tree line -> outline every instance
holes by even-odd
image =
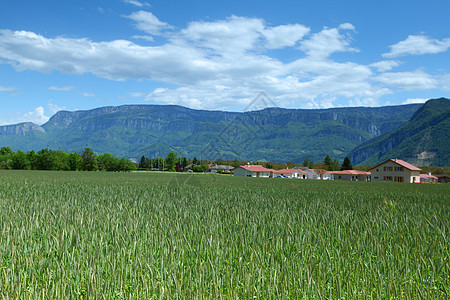
[[[131,171],[137,168],[130,160],[123,158],[118,158],[108,153],[96,155],[93,150],[87,147],[79,153],[77,152],[68,153],[61,150],[42,149],[36,152],[33,150],[25,152],[18,150],[15,152],[9,147],[2,147],[0,150],[0,169],[45,170],[72,171]]]
[[[305,159],[303,165],[306,167],[317,169],[323,169],[329,171],[334,171],[351,170],[354,168],[353,167],[349,158],[350,157],[345,157],[342,164],[341,165],[337,159],[333,159],[328,155],[326,155],[323,162],[316,164],[308,158]]]
[[[177,153],[173,152],[169,152],[165,158],[161,157],[157,157],[152,159],[143,155],[140,160],[138,166],[126,158],[119,158],[109,153],[105,153],[100,155],[96,155],[93,150],[87,147],[79,153],[77,152],[68,153],[61,150],[42,149],[36,152],[33,150],[25,152],[18,150],[15,152],[9,147],[2,147],[0,150],[0,169],[46,170],[81,171],[130,171],[138,169],[145,170],[154,170],[178,172],[182,171],[191,170],[195,172],[203,172],[207,170],[209,163],[215,163],[219,165],[226,164],[236,167],[246,163],[237,160],[231,161],[226,161],[219,159],[215,161],[203,160],[199,160],[195,157],[191,160],[184,157],[179,157]],[[322,169],[330,171],[343,170],[349,170],[353,169],[349,157],[344,158],[342,165],[336,160],[327,155],[323,162],[315,163],[308,158],[305,159],[303,166],[317,169]],[[269,168],[274,168],[275,164],[284,167],[292,168],[297,165],[289,161],[288,163],[266,163],[265,166]]]

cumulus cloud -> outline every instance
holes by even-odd
[[[267,40],[267,47],[270,49],[275,49],[295,46],[297,42],[310,32],[310,30],[308,27],[298,24],[291,24],[289,25],[282,25],[266,29],[262,32],[264,36]]]
[[[190,22],[185,28],[177,29],[159,20],[149,12],[139,11],[127,17],[136,21],[136,27],[149,35],[160,35],[170,28],[170,32],[152,46],[145,46],[125,40],[95,42],[85,38],[46,37],[32,32],[22,31],[0,30],[0,59],[10,64],[17,70],[32,70],[42,72],[58,71],[67,74],[78,74],[91,73],[99,77],[115,80],[144,79],[168,84],[169,88],[160,88],[148,92],[144,99],[152,102],[185,105],[193,108],[237,110],[246,107],[261,91],[265,91],[280,107],[332,107],[340,97],[357,105],[376,105],[379,98],[392,92],[391,87],[410,89],[428,89],[438,84],[435,78],[421,71],[398,73],[384,73],[399,65],[397,61],[389,60],[363,65],[353,62],[336,62],[329,57],[335,52],[357,52],[351,45],[355,27],[349,23],[342,24],[335,28],[326,28],[313,34],[307,26],[299,24],[272,26],[266,24],[263,19],[232,16],[222,20]],[[288,63],[283,62],[271,55],[271,49],[287,48],[298,53],[298,58]],[[143,93],[129,93],[128,97],[143,97]],[[54,90],[70,90],[69,87],[54,87]],[[82,93],[88,98],[96,95],[88,93]],[[134,36],[139,39],[144,36]]]
[[[385,61],[380,61],[372,64],[369,66],[376,68],[379,72],[383,72],[390,71],[391,69],[400,65],[400,63],[399,61],[391,60],[387,60]]]
[[[402,104],[411,104],[424,103],[429,99],[423,98],[412,98],[408,99],[402,102]]]
[[[446,38],[442,40],[433,39],[429,37],[422,35],[409,35],[407,39],[391,46],[390,45],[391,51],[382,55],[386,57],[390,58],[408,55],[413,55],[434,54],[447,51],[448,48],[450,48],[450,38]]]
[[[413,89],[426,90],[436,88],[439,82],[430,75],[426,73],[421,70],[417,70],[413,72],[397,72],[385,73],[375,77],[374,79],[387,85],[393,86],[399,88],[407,90],[415,90]]]
[[[183,38],[187,38],[189,42],[193,42],[196,46],[206,50],[212,50],[214,54],[230,55],[241,54],[254,48],[260,36],[260,32],[264,30],[264,25],[262,19],[257,19],[232,16],[225,20],[210,22],[191,22],[186,29],[181,30],[181,34]]]
[[[315,59],[325,59],[329,57],[332,53],[337,52],[357,52],[358,50],[349,46],[351,40],[350,36],[344,34],[338,29],[345,30],[353,30],[353,25],[346,23],[337,28],[324,28],[321,32],[313,34],[311,38],[303,42],[302,43],[300,48],[309,56]]]
[[[49,117],[45,115],[45,111],[43,106],[38,106],[40,107],[35,108],[35,110],[31,112],[29,112],[23,115],[22,121],[32,122],[40,125],[46,123],[49,119]]]
[[[137,11],[126,17],[131,19],[137,23],[135,25],[137,29],[147,33],[151,35],[158,35],[164,30],[172,28],[169,24],[161,21],[155,16],[151,12],[143,11]]]
[[[58,112],[58,111],[65,110],[66,110],[66,107],[63,106],[61,107],[53,103],[53,100],[50,100],[48,103],[48,107],[51,114],[52,115]]]

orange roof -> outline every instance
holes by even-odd
[[[425,174],[420,174],[420,178],[427,179],[437,179],[439,178],[433,175]]]
[[[344,175],[371,175],[371,172],[360,171],[356,170],[344,170],[342,171],[328,171],[327,173],[331,174]]]
[[[390,159],[370,169],[369,171],[374,169],[386,163],[387,162],[391,161],[397,164],[410,170],[411,171],[421,171],[421,169],[417,167],[402,160],[398,159]]]
[[[285,174],[291,174],[298,171],[298,172],[305,173],[307,173],[300,169],[282,169],[280,170],[276,170],[273,172],[282,174],[284,173]]]
[[[269,169],[266,168],[260,165],[242,165],[238,167],[240,167],[246,170],[252,171],[255,172],[273,172],[273,170]]]

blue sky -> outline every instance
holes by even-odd
[[[260,92],[265,92],[276,106],[291,108],[323,108],[349,106],[379,106],[423,102],[427,99],[450,96],[450,0],[372,1],[204,1],[84,0],[48,1],[1,0],[0,6],[0,125],[30,121],[41,124],[59,110],[81,110],[127,104],[176,104],[198,109],[244,111]]]

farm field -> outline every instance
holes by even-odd
[[[450,298],[450,184],[409,184],[244,178],[215,175],[188,174],[24,171],[0,171],[0,299],[64,299],[68,298],[113,299],[241,298],[276,299],[361,299],[420,298],[445,299]]]

